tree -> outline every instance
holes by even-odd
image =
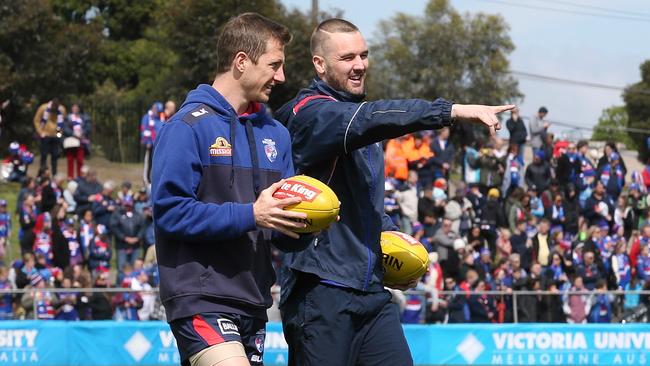
[[[624,106],[612,106],[612,107],[605,109],[602,113],[592,135],[591,139],[597,141],[611,141],[624,143],[628,149],[636,149],[636,145],[634,140],[629,137],[628,133],[624,130],[628,125],[628,116]]]
[[[623,94],[623,98],[625,102],[625,108],[629,117],[628,125],[631,129],[628,133],[630,139],[634,141],[639,153],[638,158],[644,163],[650,159],[650,139],[650,60],[646,60],[640,67],[641,73],[641,81],[627,88]]]
[[[97,59],[97,50],[101,41],[101,26],[95,22],[79,23],[68,23],[54,13],[50,1],[45,0],[5,1],[0,8],[0,70],[0,101],[10,100],[11,104],[2,139],[17,139],[23,142],[29,141],[33,130],[31,120],[38,105],[54,97],[63,97],[69,95],[80,95],[91,92],[94,86],[92,66]]]
[[[508,73],[509,63],[506,57],[514,48],[507,31],[508,27],[501,15],[461,15],[451,7],[448,0],[430,0],[422,17],[399,13],[389,20],[380,23],[376,41],[371,44],[372,70],[369,90],[373,98],[415,98],[433,99],[440,97],[462,103],[498,104],[517,101],[522,96],[517,87],[517,83]]]

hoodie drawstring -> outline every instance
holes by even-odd
[[[261,182],[259,164],[252,123],[252,120],[247,120],[245,123],[246,132],[251,158],[252,166],[253,186],[256,199],[260,193]]]
[[[231,152],[235,152],[236,150],[234,148],[235,143],[236,127],[237,122],[238,124],[238,119],[235,117],[231,117],[230,120],[230,138]],[[234,184],[234,176],[235,172],[234,163],[234,153],[231,157],[231,163],[230,182],[230,186],[231,190]]]

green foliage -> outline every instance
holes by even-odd
[[[517,87],[517,83],[508,73],[509,62],[506,57],[514,48],[507,32],[509,28],[501,16],[478,14],[473,16],[468,14],[462,15],[451,7],[448,0],[431,0],[422,16],[412,16],[399,13],[389,20],[381,22],[376,41],[371,46],[372,73],[369,90],[373,98],[418,98],[433,99],[441,97],[463,103],[474,103],[497,104],[517,101],[522,96]]]
[[[601,115],[593,133],[591,139],[597,141],[611,141],[624,143],[628,149],[636,149],[636,144],[634,140],[630,138],[627,132],[623,129],[627,127],[629,119],[624,106],[613,106],[604,110]]]
[[[56,96],[79,95],[92,92],[94,84],[92,66],[97,60],[97,50],[101,40],[101,29],[95,21],[83,24],[66,22],[55,14],[48,0],[25,0],[27,1],[4,2],[0,7],[0,80],[0,100],[10,100],[11,104],[7,116],[7,122],[3,127],[3,139],[10,138],[28,142],[33,130],[31,120],[38,105]]]
[[[628,127],[642,130],[645,132],[633,131],[628,132],[630,140],[635,141],[639,153],[638,157],[640,161],[645,162],[650,158],[650,153],[647,142],[650,137],[650,100],[650,60],[646,60],[640,67],[642,80],[626,89],[623,95],[625,103],[625,108],[629,117]]]

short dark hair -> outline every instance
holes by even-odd
[[[338,18],[330,18],[320,23],[315,29],[312,34],[310,42],[310,49],[312,56],[317,54],[323,52],[322,45],[328,38],[327,33],[351,33],[360,31],[355,25],[348,21]]]
[[[540,113],[544,113],[544,114],[548,113],[548,109],[546,107],[542,106],[543,107],[540,107],[538,112]]]
[[[244,52],[256,64],[260,56],[266,52],[267,42],[270,38],[276,40],[283,46],[289,43],[292,37],[287,27],[256,13],[250,12],[239,15],[229,20],[224,26],[217,42],[217,74],[221,74],[227,72],[230,68],[235,55],[239,52]]]

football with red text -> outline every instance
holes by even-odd
[[[305,175],[298,175],[286,179],[282,186],[272,196],[278,199],[292,197],[299,197],[303,200],[297,204],[288,206],[283,209],[292,211],[306,213],[307,217],[301,221],[307,225],[306,228],[293,230],[298,233],[312,233],[327,228],[331,223],[335,222],[339,213],[340,203],[335,193],[327,185],[316,179]]]

